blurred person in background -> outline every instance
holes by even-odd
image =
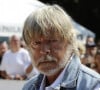
[[[1,41],[0,44],[0,63],[1,65],[3,55],[8,49],[8,45],[6,41]]]
[[[84,56],[81,61],[82,61],[83,64],[90,68],[92,68],[94,66],[93,62],[94,64],[95,56],[97,51],[97,47],[95,43],[94,42],[90,42],[86,44],[86,52]]]
[[[23,80],[27,78],[26,75],[26,70],[27,68],[30,64],[31,63],[30,56],[27,50],[23,48],[20,47],[20,38],[18,36],[14,35],[10,37],[9,42],[10,49],[5,53],[2,59],[1,68],[0,68],[2,72],[1,74],[4,79],[12,79],[19,80]]]
[[[76,36],[75,30],[72,24],[70,17],[60,6],[56,5],[45,5],[45,6],[38,9],[30,14],[26,20],[24,25],[23,32],[23,36],[26,43],[29,48],[30,53],[32,58],[32,63],[40,73],[40,74],[34,77],[33,77],[24,85],[23,90],[99,90],[100,88],[100,75],[96,72],[81,64],[80,59],[79,53]]]
[[[97,50],[97,52],[95,56],[94,66],[93,69],[96,70],[100,75],[100,50]]]
[[[100,50],[100,39],[98,39],[96,43],[97,45],[98,50]]]
[[[1,66],[2,58],[4,54],[8,49],[8,45],[6,41],[1,41],[0,44],[0,68]],[[2,78],[1,74],[2,72],[0,69],[0,78]]]
[[[91,36],[87,36],[86,43],[86,45],[91,43],[95,43],[95,38]]]

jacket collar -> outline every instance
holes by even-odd
[[[61,85],[61,87],[69,88],[73,88],[76,87],[78,77],[79,73],[80,66],[81,64],[80,60],[78,56],[74,55],[72,58],[72,59],[67,68],[64,75]]]

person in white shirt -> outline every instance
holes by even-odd
[[[26,75],[26,70],[29,65],[30,65],[31,61],[31,59],[29,53],[26,49],[20,47],[20,38],[18,36],[14,35],[10,37],[9,42],[10,48],[4,55],[2,59],[1,68],[0,68],[2,72],[2,74],[1,74],[4,79],[13,79],[22,80],[27,78]]]
[[[97,90],[95,89],[99,90],[100,88],[100,75],[96,72],[88,68],[82,64],[81,63],[80,58],[77,41],[77,35],[74,27],[73,26],[71,17],[59,6],[57,5],[46,5],[42,7],[31,13],[27,18],[24,24],[23,31],[23,37],[26,43],[29,48],[30,53],[32,58],[32,63],[40,73],[40,74],[32,78],[24,85],[22,90]]]

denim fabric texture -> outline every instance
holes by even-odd
[[[60,88],[60,90],[90,90],[94,90],[95,86],[98,84],[100,84],[100,75],[94,71],[81,64],[79,57],[76,55],[74,55],[66,70],[64,74],[63,80],[61,81],[61,85],[59,87],[55,87],[55,89],[53,90],[59,90],[59,89],[56,88]],[[39,90],[43,77],[43,75],[41,74],[38,76],[36,76],[29,80],[24,86],[22,90]]]

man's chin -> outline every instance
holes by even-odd
[[[52,69],[40,70],[39,68],[40,73],[41,73],[47,76],[51,76],[57,73],[59,71],[58,67],[57,69],[52,68],[54,69]]]

